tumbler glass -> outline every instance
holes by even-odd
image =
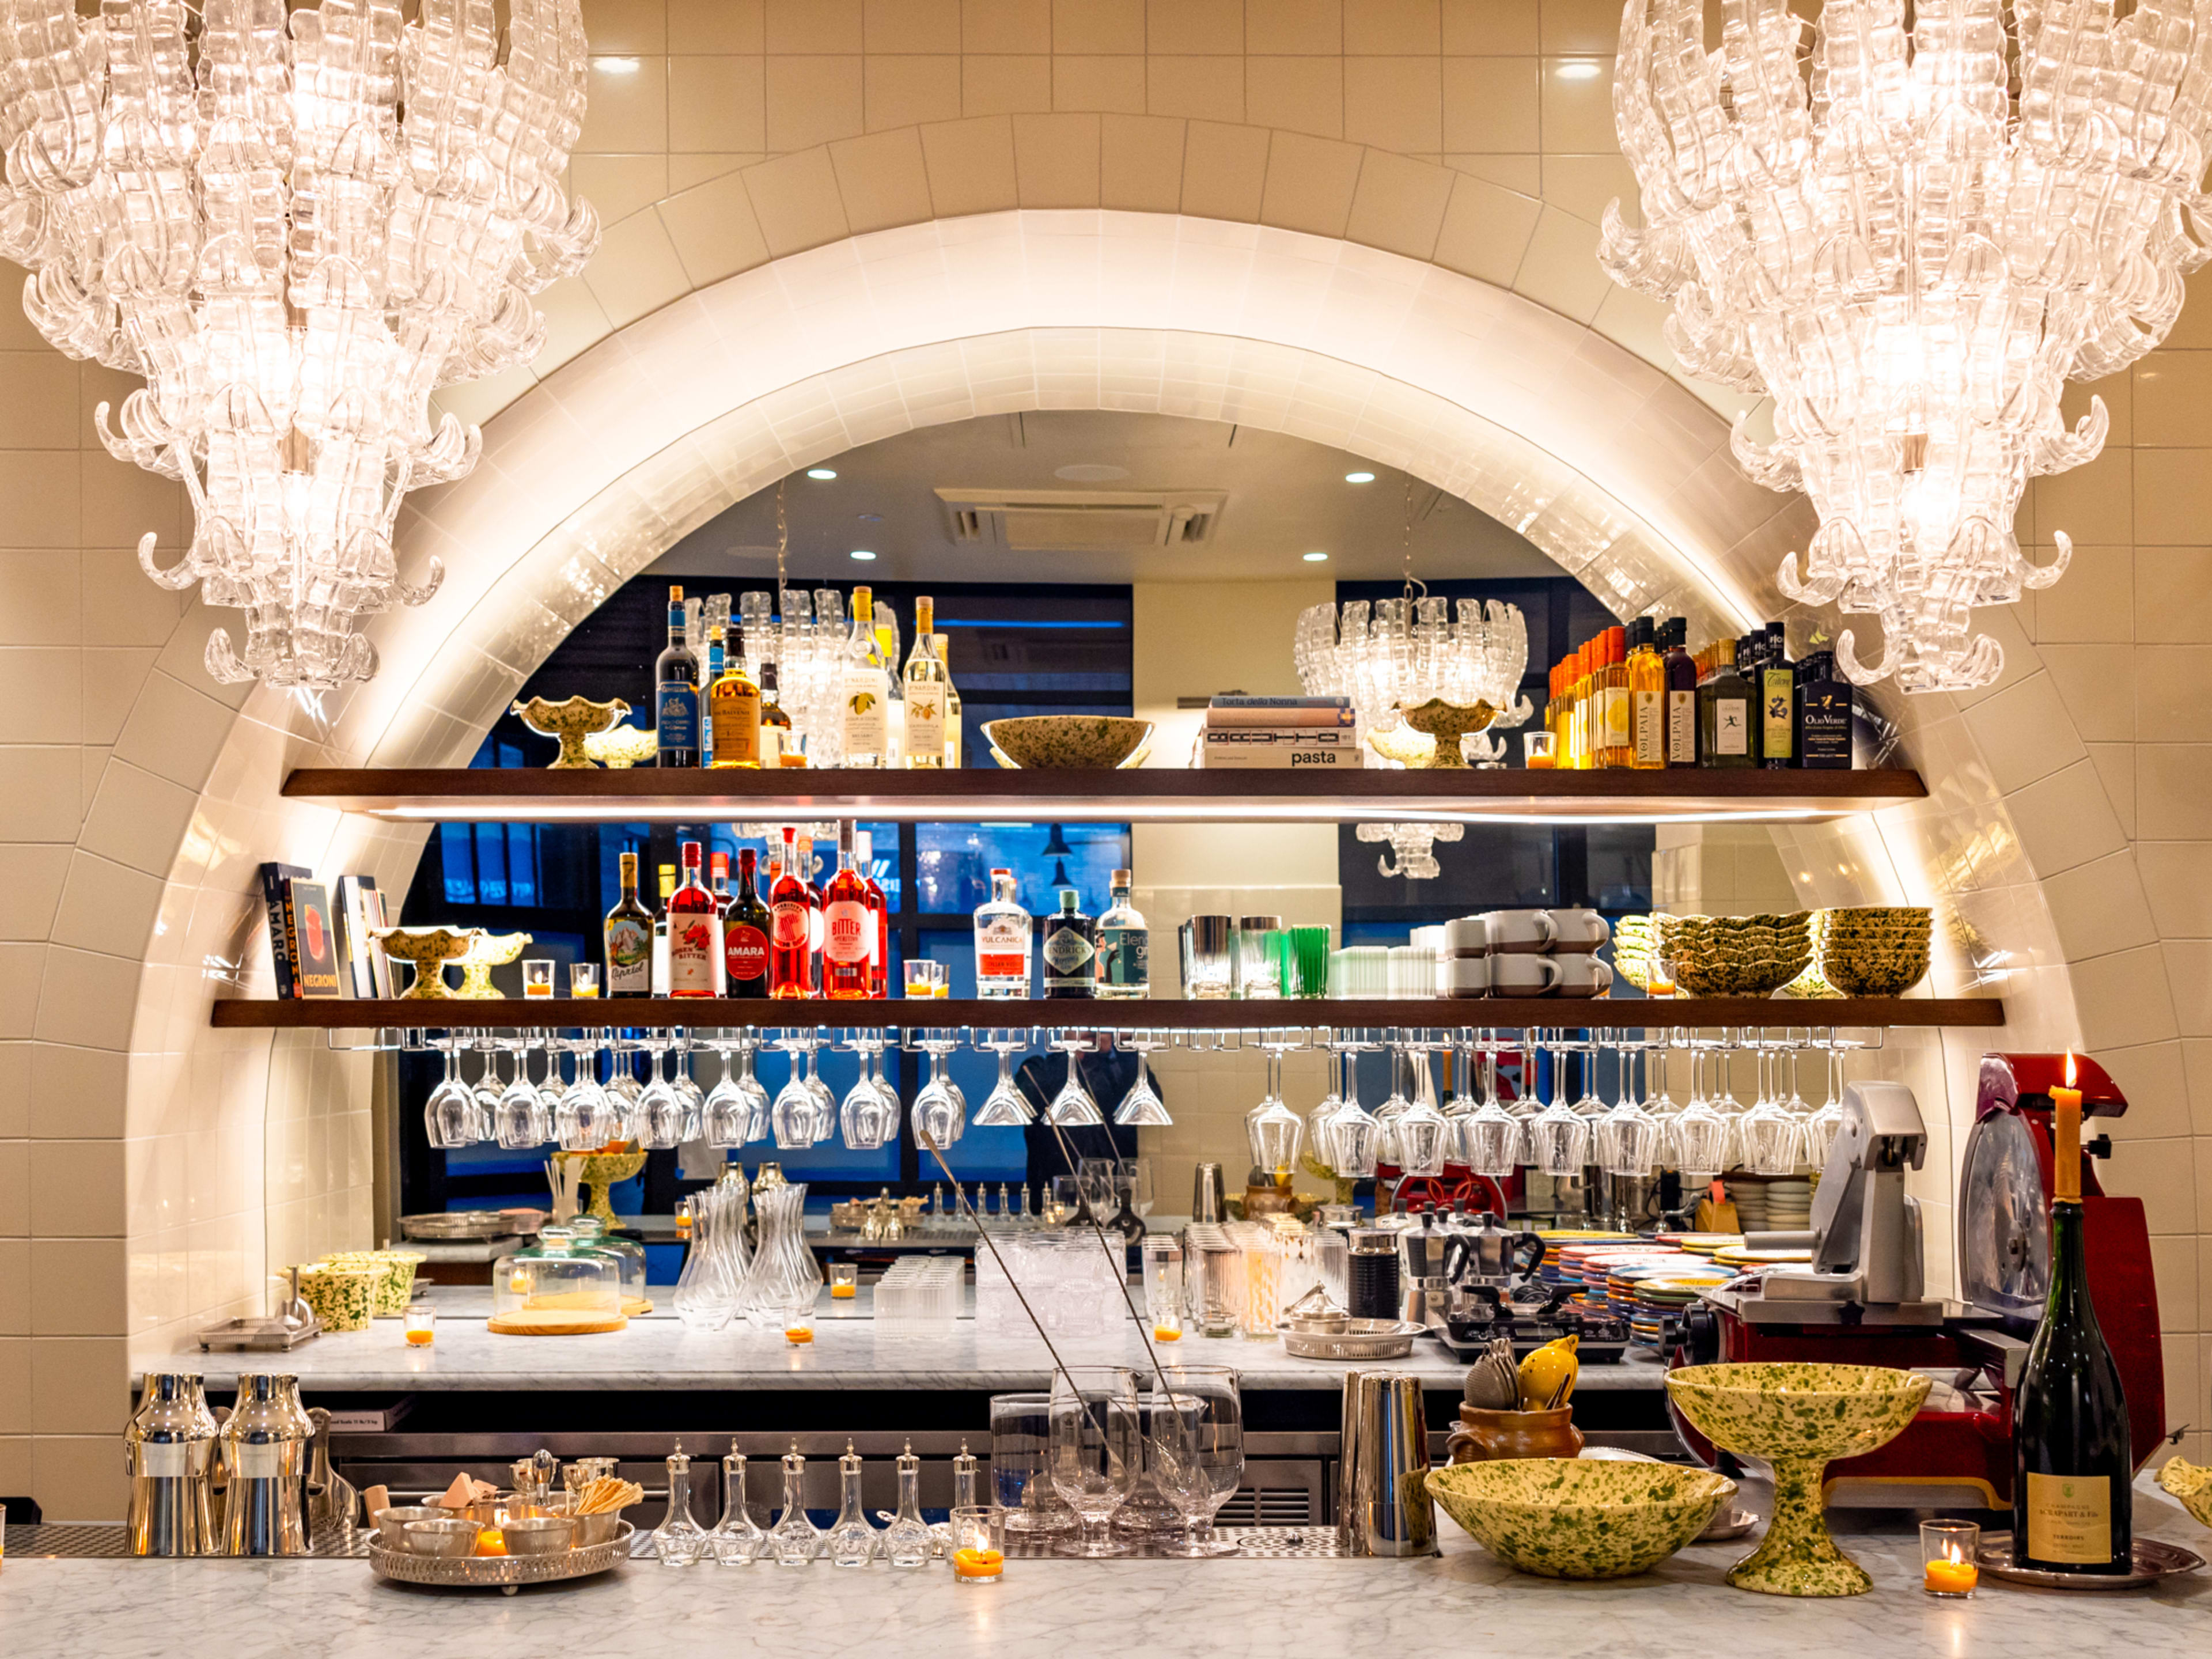
[[[550,959],[526,959],[521,963],[525,998],[532,1000],[550,999],[553,996],[555,963]]]
[[[1074,1525],[1074,1515],[1060,1498],[1049,1477],[1049,1395],[1041,1393],[994,1395],[988,1407],[992,1437],[990,1466],[993,1494],[1005,1515],[1004,1527],[1012,1533],[1031,1535],[1064,1534]]]

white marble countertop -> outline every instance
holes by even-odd
[[[317,1393],[503,1390],[836,1390],[882,1388],[1011,1390],[1046,1387],[1051,1359],[1037,1337],[981,1335],[972,1318],[957,1319],[943,1336],[878,1337],[863,1295],[857,1316],[842,1317],[825,1290],[817,1299],[815,1340],[795,1347],[780,1332],[735,1325],[714,1334],[688,1329],[670,1310],[672,1287],[654,1286],[657,1310],[614,1334],[553,1338],[498,1336],[485,1329],[489,1287],[434,1289],[441,1311],[434,1345],[409,1348],[398,1319],[379,1320],[366,1332],[325,1334],[289,1353],[180,1351],[170,1368],[201,1373],[210,1388],[229,1389],[240,1371],[295,1373],[310,1400]],[[1288,1357],[1278,1340],[1186,1337],[1159,1348],[1164,1360],[1235,1364],[1247,1389],[1340,1390],[1347,1364]],[[1133,1326],[1111,1338],[1055,1340],[1065,1363],[1150,1365],[1143,1341]],[[1579,1390],[1659,1389],[1664,1370],[1656,1358],[1632,1356],[1617,1364],[1592,1364],[1582,1368]],[[1424,1337],[1406,1359],[1379,1363],[1457,1393],[1467,1368],[1437,1342]]]
[[[592,1580],[502,1595],[398,1587],[375,1580],[365,1563],[10,1559],[0,1574],[0,1650],[44,1659],[381,1659],[408,1653],[528,1659],[573,1650],[965,1656],[988,1659],[1054,1659],[1068,1653],[1140,1654],[1146,1659],[1278,1659],[1287,1650],[1329,1655],[1482,1651],[1567,1659],[1671,1650],[1776,1659],[2003,1655],[2005,1659],[2078,1659],[2081,1655],[2202,1656],[2212,1642],[2212,1569],[2135,1593],[2071,1594],[2021,1589],[1987,1579],[1974,1599],[1940,1601],[1920,1592],[1917,1540],[1907,1528],[1869,1536],[1837,1516],[1846,1547],[1875,1577],[1871,1594],[1828,1601],[1773,1599],[1729,1589],[1722,1575],[1751,1540],[1692,1546],[1643,1577],[1582,1584],[1516,1575],[1443,1520],[1443,1555],[1426,1560],[1013,1561],[994,1588],[957,1587],[943,1563],[920,1570],[698,1566],[676,1572],[641,1560]],[[2137,1529],[2205,1550],[2205,1531],[2142,1482]]]

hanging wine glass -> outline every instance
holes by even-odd
[[[1708,1182],[1731,1167],[1736,1121],[1719,1112],[1710,1102],[1695,1098],[1670,1122],[1674,1162],[1681,1174],[1685,1187]]]
[[[960,1139],[965,1128],[965,1110],[945,1084],[941,1067],[946,1048],[941,1041],[924,1039],[921,1044],[929,1059],[929,1073],[908,1110],[915,1138],[925,1148],[933,1146],[942,1152]]]
[[[1036,1115],[1014,1080],[1012,1060],[1014,1054],[1027,1047],[1027,1039],[1011,1033],[984,1035],[979,1034],[978,1043],[996,1052],[999,1074],[992,1090],[974,1115],[974,1124],[980,1127],[1021,1127],[1033,1121]]]
[[[563,1092],[556,1116],[556,1136],[562,1151],[594,1152],[625,1138],[620,1133],[621,1117],[615,1101],[597,1079],[597,1049],[589,1037],[581,1041],[576,1054],[577,1075],[574,1083]]]
[[[1591,1123],[1562,1100],[1555,1099],[1530,1121],[1528,1127],[1535,1168],[1543,1175],[1558,1178],[1579,1176],[1590,1158]]]
[[[1524,1124],[1493,1099],[1486,1101],[1459,1125],[1462,1158],[1474,1174],[1501,1179],[1510,1176],[1524,1161]]]
[[[561,1057],[569,1046],[565,1040],[549,1033],[543,1041],[547,1062],[545,1076],[538,1086],[540,1107],[545,1116],[549,1139],[557,1138],[558,1108],[568,1085],[562,1070]]]
[[[671,1150],[683,1143],[684,1123],[684,1101],[672,1085],[660,1075],[661,1052],[648,1052],[653,1080],[643,1091],[635,1112],[635,1138],[642,1150]]]
[[[804,1050],[805,1066],[803,1086],[814,1105],[813,1139],[817,1143],[829,1140],[836,1130],[837,1101],[818,1073],[820,1043],[817,1041],[808,1042]]]
[[[1066,1055],[1066,1076],[1062,1086],[1045,1111],[1045,1121],[1060,1127],[1103,1126],[1104,1116],[1081,1080],[1078,1056],[1089,1046],[1086,1037],[1057,1038],[1053,1044]]]
[[[459,1077],[457,1045],[450,1040],[443,1050],[444,1074],[424,1107],[425,1128],[429,1146],[436,1149],[455,1149],[475,1144],[473,1091]]]
[[[1163,1101],[1152,1085],[1149,1073],[1149,1054],[1161,1046],[1157,1039],[1143,1035],[1133,1035],[1124,1038],[1121,1045],[1134,1054],[1137,1060],[1136,1079],[1113,1115],[1113,1122],[1119,1127],[1170,1127],[1174,1122]]]
[[[495,1139],[502,1149],[525,1152],[543,1145],[550,1136],[550,1122],[539,1089],[529,1079],[526,1056],[517,1052],[514,1079],[500,1097],[494,1113]]]
[[[774,1099],[771,1110],[771,1127],[776,1146],[781,1151],[807,1149],[817,1143],[817,1103],[804,1078],[800,1046],[801,1039],[785,1043],[790,1061],[790,1078]]]
[[[684,1121],[682,1139],[688,1141],[697,1139],[702,1134],[705,1097],[692,1074],[696,1042],[689,1037],[679,1038],[677,1047],[678,1066],[672,1085],[684,1102]]]
[[[722,1076],[714,1090],[707,1095],[702,1111],[702,1130],[708,1146],[726,1149],[740,1147],[745,1143],[745,1128],[751,1105],[745,1093],[737,1085],[734,1063],[729,1049],[720,1049],[723,1065]]]
[[[635,1041],[611,1036],[609,1044],[610,1077],[604,1089],[619,1120],[619,1138],[624,1140],[635,1140],[639,1134],[639,1109],[642,1102],[643,1086],[635,1074],[634,1056],[641,1046]]]
[[[499,1052],[495,1038],[480,1037],[475,1045],[483,1056],[483,1069],[471,1090],[472,1140],[480,1143],[492,1140],[498,1103],[503,1091],[497,1067]]]
[[[772,1097],[756,1075],[759,1045],[757,1039],[742,1041],[738,1050],[739,1069],[735,1086],[747,1103],[739,1145],[750,1145],[768,1139],[772,1136]]]

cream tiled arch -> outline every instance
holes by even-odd
[[[1515,524],[1626,612],[1661,602],[1722,622],[1771,606],[1774,559],[1806,533],[1801,503],[1752,489],[1732,471],[1721,420],[1653,364],[1558,312],[1419,258],[1307,232],[1164,214],[1042,208],[975,215],[842,238],[670,300],[515,398],[487,425],[484,463],[470,480],[417,500],[406,520],[403,558],[444,557],[448,580],[431,605],[376,620],[385,671],[373,685],[321,701],[213,686],[198,664],[210,614],[187,614],[144,684],[94,798],[80,843],[162,883],[139,969],[136,939],[46,952],[35,1021],[39,1043],[127,1055],[118,1146],[131,1355],[166,1352],[191,1322],[250,1302],[262,1267],[366,1237],[369,1159],[367,1067],[313,1043],[210,1031],[206,1009],[234,980],[266,991],[254,868],[272,856],[325,870],[366,869],[403,889],[422,836],[280,799],[283,773],[302,763],[458,763],[527,673],[606,593],[685,531],[787,470],[911,426],[1017,408],[1122,408],[1223,417],[1314,437],[1421,475]],[[2004,968],[2017,1044],[2087,1041],[2161,1067],[2171,1043],[2123,1000],[2081,998],[2039,878],[2112,857],[2066,803],[2071,774],[2024,760],[2017,731],[2029,721],[2063,759],[2075,728],[2023,635],[2004,683],[1968,706],[1924,699],[1901,713],[1934,793],[1925,806],[1785,839],[1802,891],[1820,902],[1875,895],[1942,898],[1978,962]],[[1895,1060],[1958,1114],[1977,1042],[1900,1043]]]

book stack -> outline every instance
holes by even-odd
[[[1227,694],[1212,697],[1207,709],[1201,748],[1205,769],[1348,769],[1364,765],[1355,714],[1346,697],[1264,696]]]
[[[370,876],[344,875],[339,878],[335,905],[329,888],[303,866],[272,862],[260,867],[277,997],[283,1000],[335,998],[345,995],[361,999],[392,996],[389,961],[374,933],[386,925],[382,895]]]

